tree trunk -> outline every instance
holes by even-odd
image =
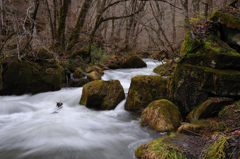
[[[192,1],[193,9],[193,15],[196,19],[199,15],[200,13],[200,4],[199,6],[200,0],[194,0]]]
[[[83,4],[77,20],[77,23],[76,24],[72,35],[71,38],[72,42],[71,40],[70,47],[71,47],[76,43],[77,43],[79,36],[81,30],[85,22],[87,15],[88,12],[90,8],[92,1],[93,0],[85,0]]]
[[[48,0],[45,0],[46,6],[47,6],[47,10],[49,18],[50,27],[52,39],[52,41],[55,39],[54,32],[53,24],[54,26],[52,19],[51,12],[49,7]]]
[[[173,33],[172,37],[173,39],[173,43],[175,43],[176,39],[176,22],[175,24],[176,16],[175,18],[176,14],[176,10],[175,7],[172,7],[172,24],[173,28],[172,26],[173,31],[172,29]],[[174,0],[174,5],[176,5],[177,0]]]
[[[68,3],[69,5],[68,1],[70,0],[64,0],[63,3],[63,4],[60,10],[60,17],[58,25],[58,29],[57,33],[58,39],[58,43],[59,45],[64,47],[65,45],[65,33],[66,23],[66,19],[68,11]]]

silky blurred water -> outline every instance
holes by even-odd
[[[34,95],[10,96],[0,96],[0,159],[130,159],[134,158],[134,150],[139,146],[152,140],[161,135],[140,126],[139,122],[140,118],[139,114],[125,111],[124,108],[125,100],[120,103],[114,110],[106,111],[98,111],[89,109],[84,106],[79,104],[82,92],[82,88],[66,88],[59,91],[42,93]],[[155,75],[152,71],[159,63],[148,59],[144,59],[149,67],[140,69],[125,69],[107,70],[101,80],[116,79],[120,81],[124,88],[125,93],[127,94],[130,84],[131,77],[138,75]],[[54,113],[57,101],[63,101],[63,108],[56,113]]]

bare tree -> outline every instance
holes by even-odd
[[[91,45],[92,47],[94,37],[97,30],[102,23],[107,21],[112,20],[128,18],[134,16],[143,10],[146,2],[141,2],[141,4],[138,10],[129,14],[120,16],[112,16],[104,18],[103,15],[105,11],[111,7],[112,7],[122,2],[125,2],[129,0],[120,0],[107,4],[106,5],[106,0],[102,0],[101,2],[100,9],[99,9],[96,17],[95,24],[91,32],[90,37],[88,44],[88,50],[89,60],[91,63]]]

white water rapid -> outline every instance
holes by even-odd
[[[118,105],[115,110],[107,111],[97,111],[89,109],[84,106],[79,104],[82,92],[82,87],[80,88],[66,88],[59,91],[42,93],[34,95],[10,96],[0,96],[0,159],[134,159],[134,151],[137,147],[154,139],[156,136],[155,132],[150,131],[146,128],[142,128],[139,123],[140,118],[138,114],[125,111],[124,108],[125,100]],[[148,59],[144,59],[149,67],[140,69],[127,69],[107,70],[102,78],[104,80],[116,79],[120,81],[123,86],[126,94],[128,91],[131,77],[138,75],[153,75],[152,69],[159,64]],[[52,114],[58,101],[63,101],[63,108],[56,113]],[[161,135],[157,134],[158,138]]]

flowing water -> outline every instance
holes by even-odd
[[[134,150],[143,143],[146,143],[161,135],[140,126],[139,122],[140,118],[139,114],[126,111],[124,109],[125,100],[120,103],[114,110],[106,111],[98,111],[89,109],[84,106],[79,104],[82,92],[82,88],[66,88],[59,91],[42,93],[34,95],[10,96],[0,96],[0,159],[134,159]],[[130,78],[137,75],[153,75],[152,69],[160,63],[148,59],[144,59],[149,67],[140,69],[127,69],[107,70],[102,78],[104,80],[116,79],[120,81],[124,88],[126,95],[130,85]],[[58,113],[54,113],[56,104],[59,100],[63,101],[63,108],[58,111]]]

